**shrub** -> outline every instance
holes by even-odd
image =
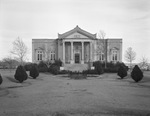
[[[1,74],[0,75],[0,86],[2,84],[3,80]]]
[[[90,74],[98,74],[98,72],[94,69],[95,70],[91,69],[90,69],[85,71],[87,72],[85,73]]]
[[[39,72],[47,72],[48,70],[48,68],[46,64],[42,61],[40,61],[38,65],[38,68]]]
[[[39,76],[39,73],[38,68],[36,64],[33,64],[30,71],[30,76],[34,78],[32,79],[37,79],[35,78]]]
[[[71,79],[86,79],[87,75],[87,73],[85,71],[81,72],[76,71],[72,72],[74,71],[70,71],[69,76]]]
[[[98,74],[102,74],[103,72],[102,63],[99,61],[95,62],[93,64],[94,68],[95,66],[95,70]]]
[[[32,67],[32,63],[27,63],[29,64],[25,64],[24,67],[26,71],[30,71]]]
[[[58,67],[62,66],[62,62],[59,58],[59,60],[54,60],[56,61],[52,64],[58,66],[60,66]]]
[[[120,65],[119,69],[118,70],[117,75],[121,77],[122,80],[126,75],[127,77],[127,71],[123,65]]]
[[[52,65],[48,68],[48,72],[53,73],[51,74],[57,75],[59,72],[59,66],[56,65]]]
[[[143,73],[138,66],[139,65],[135,65],[135,66],[132,71],[131,74],[132,79],[136,82],[140,82],[138,81],[142,80],[143,76]]]
[[[21,66],[21,65],[17,67],[16,71],[14,76],[16,80],[17,80],[21,83],[28,78],[28,76],[23,66]]]
[[[118,72],[118,68],[117,67],[111,68],[107,67],[109,68],[104,68],[104,72],[109,73],[117,73]]]
[[[69,72],[69,70],[61,70],[60,69],[59,74],[68,74]]]

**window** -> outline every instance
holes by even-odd
[[[104,53],[100,52],[99,56],[99,60],[102,61],[104,61]]]
[[[43,53],[42,50],[38,50],[37,53],[37,60],[40,61],[42,60]]]
[[[55,60],[55,51],[52,51],[51,50],[50,55],[51,60]]]
[[[112,53],[112,61],[117,61],[117,50],[113,50]]]

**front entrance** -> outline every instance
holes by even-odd
[[[80,57],[79,53],[76,53],[75,56],[75,63],[80,63]]]

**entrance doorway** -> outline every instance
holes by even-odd
[[[77,53],[75,55],[75,63],[79,63],[80,61],[80,55],[81,54]]]

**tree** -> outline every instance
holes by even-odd
[[[17,67],[16,71],[14,76],[16,80],[17,80],[21,83],[25,80],[27,80],[28,76],[23,66],[21,65]]]
[[[13,68],[18,65],[18,61],[17,61],[10,56],[7,57],[2,59],[2,61],[5,65],[6,66],[11,69],[12,68]]]
[[[144,70],[147,70],[149,66],[148,59],[146,57],[142,57],[139,64],[140,68]]]
[[[51,51],[54,49],[48,48],[45,47],[47,46],[43,47],[45,46],[39,48],[42,50],[42,51],[45,58],[46,59],[42,62],[49,68],[52,64],[51,59],[50,60],[51,55],[50,57],[51,53]]]
[[[124,65],[120,65],[119,69],[118,70],[117,75],[121,77],[121,79],[122,79],[127,76],[127,71]]]
[[[130,68],[131,70],[132,63],[135,59],[136,58],[136,54],[132,49],[130,46],[126,51],[125,56],[125,60],[130,63]]]
[[[98,39],[97,44],[96,54],[99,55],[101,53],[105,54],[104,55],[105,69],[107,67],[106,62],[107,64],[106,51],[107,53],[106,47],[106,43],[105,39],[106,33],[102,30],[100,30],[98,34],[99,41]]]
[[[140,82],[138,81],[142,80],[143,76],[143,73],[138,66],[139,65],[135,65],[135,66],[132,71],[131,74],[132,79],[136,82]]]
[[[10,52],[15,55],[16,55],[19,60],[21,65],[23,65],[23,61],[24,61],[28,51],[28,49],[24,42],[22,41],[23,40],[18,37],[13,43],[13,50]]]
[[[38,69],[37,64],[33,64],[30,70],[30,76],[34,78],[32,79],[37,79],[35,78],[39,76],[39,72]]]

